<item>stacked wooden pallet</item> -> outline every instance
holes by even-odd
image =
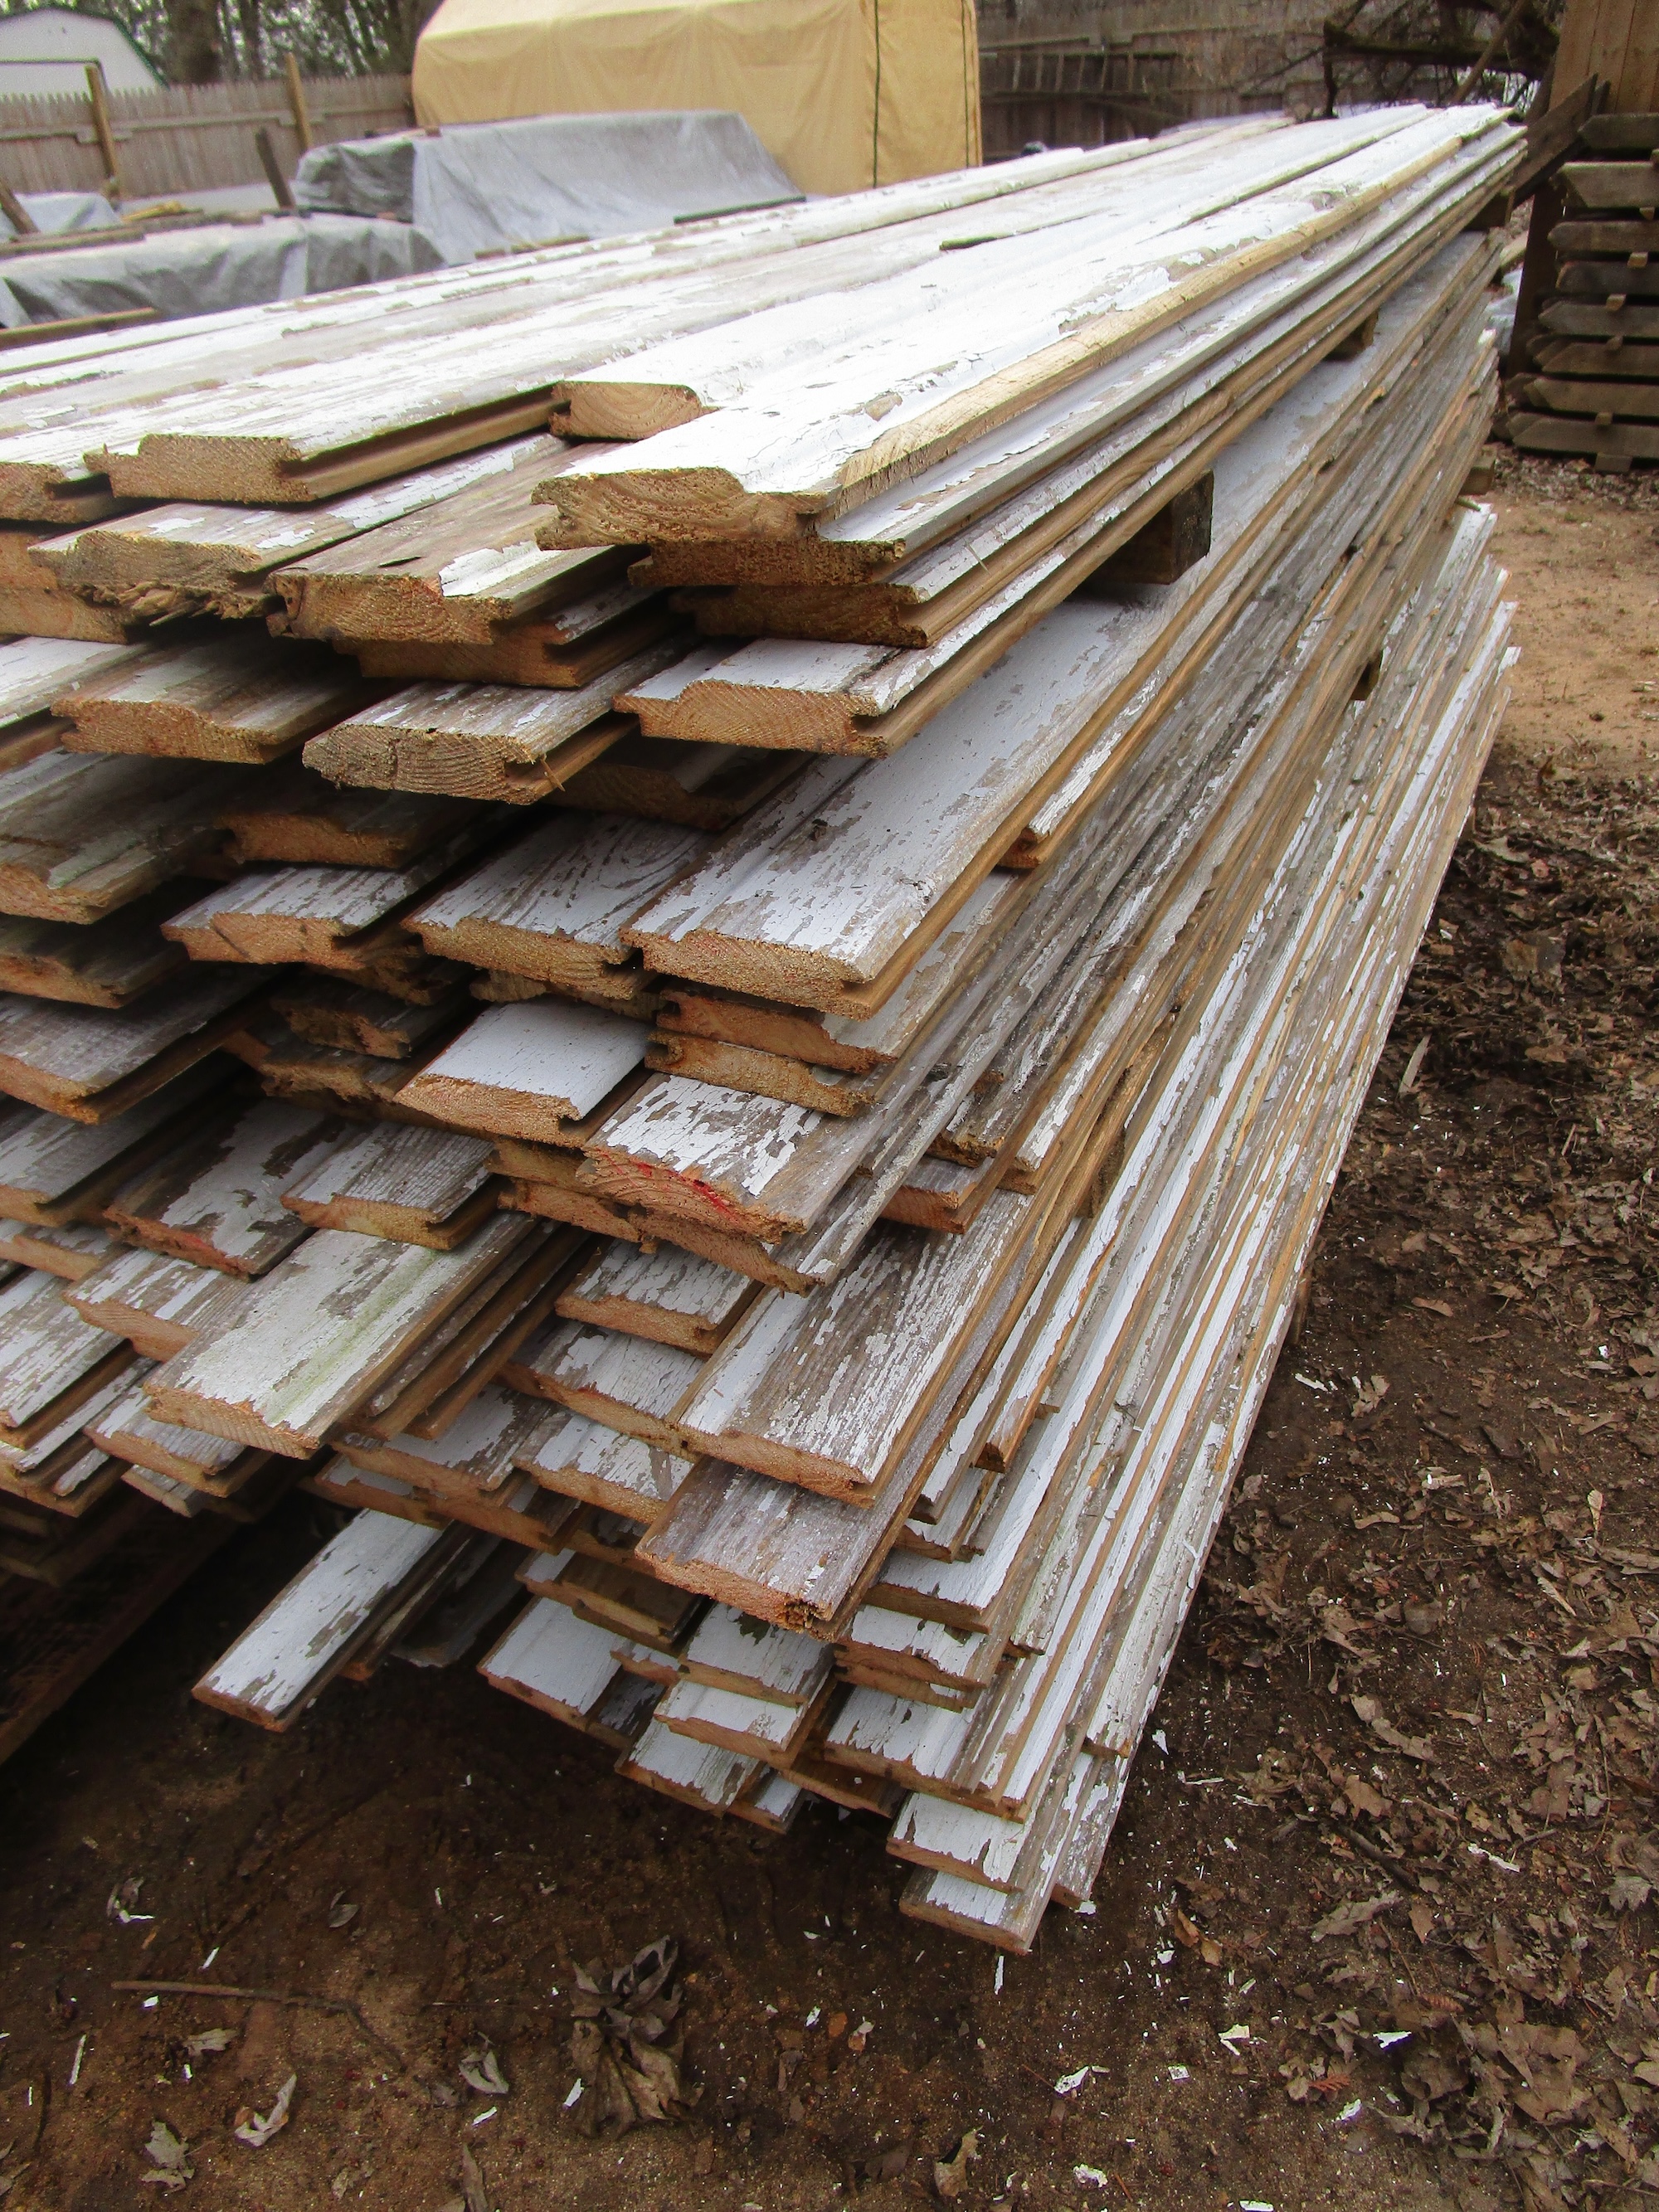
[[[1548,234],[1557,257],[1553,292],[1541,307],[1531,350],[1536,373],[1516,378],[1509,426],[1513,442],[1521,451],[1592,455],[1598,470],[1627,471],[1636,460],[1659,460],[1659,114],[1617,113],[1589,118],[1579,128],[1583,159],[1571,160],[1559,172],[1568,215]]]
[[[775,269],[722,329],[633,261],[580,302],[616,360],[543,377],[564,442],[526,424],[466,482],[317,499],[300,380],[167,396],[100,447],[113,489],[163,489],[181,504],[89,523],[50,556],[63,588],[122,617],[197,624],[179,643],[107,648],[33,700],[0,793],[0,900],[29,920],[0,1067],[38,1152],[75,1116],[78,1316],[124,1362],[91,1431],[103,1453],[198,1496],[234,1499],[288,1469],[353,1517],[202,1681],[198,1695],[268,1727],[288,1728],[337,1674],[483,1656],[490,1682],[616,1748],[622,1772],[684,1802],[781,1828],[813,1795],[889,1818],[911,1911],[1023,1948],[1050,1899],[1085,1896],[1376,1054],[1505,695],[1505,624],[1484,513],[1458,501],[1495,398],[1480,308],[1494,252],[1467,228],[1501,186],[1519,139],[1489,112],[1227,132],[1032,185],[908,258],[844,215],[829,283]],[[235,462],[311,507],[255,517],[205,505]],[[289,457],[235,460],[253,406]]]

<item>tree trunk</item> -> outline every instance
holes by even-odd
[[[222,45],[216,0],[172,0],[167,72],[175,83],[203,83],[218,81],[222,74]]]

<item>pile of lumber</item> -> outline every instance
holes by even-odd
[[[511,303],[469,272],[449,333],[356,413],[371,377],[320,324],[288,364],[191,387],[161,357],[94,373],[78,454],[58,415],[0,447],[0,497],[161,503],[89,517],[30,556],[123,637],[0,646],[1,1090],[22,1103],[7,1208],[75,1255],[72,1313],[114,1362],[75,1431],[133,1483],[254,1510],[289,1478],[342,1510],[341,1530],[208,1672],[197,1694],[268,1729],[289,1728],[337,1675],[475,1659],[489,1682],[615,1749],[620,1772],[688,1804],[783,1829],[813,1796],[886,1820],[909,1912],[1021,1949],[1050,1901],[1086,1898],[1409,965],[1504,704],[1510,653],[1488,514],[1461,495],[1492,416],[1490,219],[1522,140],[1492,110],[1218,127],[713,224],[700,239],[526,258]],[[502,413],[518,318],[536,332],[534,420]],[[487,325],[474,428],[457,379]]]
[[[1611,113],[1589,118],[1579,126],[1579,153],[1559,170],[1566,216],[1548,232],[1556,258],[1553,291],[1541,305],[1530,347],[1534,373],[1515,378],[1508,425],[1515,447],[1525,452],[1592,455],[1598,471],[1626,471],[1638,460],[1659,460],[1659,114]]]

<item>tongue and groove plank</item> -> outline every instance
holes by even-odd
[[[369,1437],[348,1431],[338,1442],[343,1457],[368,1471],[395,1476],[441,1498],[452,1493],[494,1492],[514,1482],[516,1456],[532,1445],[550,1417],[546,1405],[495,1383],[483,1389],[461,1412],[440,1440],[424,1440],[407,1433],[393,1438]]]
[[[388,1439],[410,1433],[434,1441],[481,1390],[495,1382],[526,1339],[547,1324],[557,1291],[581,1259],[586,1241],[567,1230],[561,1234],[539,1230],[506,1257],[447,1313],[353,1414],[354,1427],[360,1434]]]
[[[1115,605],[1074,601],[1054,612],[897,755],[860,769],[843,760],[820,760],[719,847],[696,872],[642,912],[625,932],[652,968],[768,998],[832,1008],[854,993],[878,1006],[926,944],[925,928],[941,929],[987,874],[1020,824],[1065,778],[1112,719],[1134,703],[1134,739],[1144,747],[1157,725],[1145,686],[1165,672],[1158,696],[1172,704],[1205,642],[1259,590],[1301,484],[1334,452],[1352,452],[1377,377],[1364,361],[1319,368],[1216,464],[1221,519],[1212,554],[1170,587],[1133,587]],[[1379,343],[1380,369],[1397,377],[1417,358],[1416,336],[1441,287],[1427,281],[1415,299],[1385,314],[1382,338],[1405,337],[1398,350]],[[1464,254],[1437,272],[1457,285]]]
[[[169,615],[209,611],[227,619],[267,615],[283,605],[273,573],[396,523],[511,471],[529,450],[551,460],[552,441],[538,435],[389,479],[368,490],[301,510],[173,503],[115,518],[54,541],[48,556],[52,571],[68,589],[124,606],[157,606]]]
[[[504,686],[425,684],[409,686],[310,741],[305,750],[306,765],[341,783],[526,805],[550,794],[635,729],[629,719],[612,712],[612,696],[674,659],[678,647],[665,643],[647,648],[593,684],[577,690],[538,691]]]
[[[798,211],[734,216],[697,228],[528,254],[359,291],[332,311],[292,302],[285,338],[252,321],[234,332],[228,346],[162,354],[69,429],[58,409],[41,408],[51,428],[10,442],[22,449],[0,477],[7,511],[29,517],[52,506],[52,489],[106,475],[118,496],[306,504],[546,424],[554,368],[585,366],[619,349],[856,278],[872,267],[931,260],[955,208],[1032,185],[1050,190],[1030,219],[1034,226],[1054,220],[1055,182],[1068,173],[1052,156],[1014,179],[955,178],[814,204]],[[1088,204],[1091,173],[1112,165],[1099,154],[1067,156],[1079,207]],[[1110,150],[1116,160],[1159,158],[1145,143]],[[199,390],[205,360],[216,389]]]
[[[666,1512],[690,1469],[684,1460],[560,1406],[548,1407],[546,1425],[514,1457],[519,1468],[553,1492],[649,1526]]]
[[[457,985],[428,1005],[411,1004],[374,990],[320,977],[287,983],[272,991],[271,1009],[304,1042],[394,1060],[425,1056],[423,1048],[457,1024],[472,1007],[458,971]]]
[[[40,920],[84,924],[94,922],[179,876],[210,864],[222,840],[218,815],[249,787],[246,774],[191,763],[79,756],[55,746],[4,776],[0,827],[0,911]]]
[[[123,1252],[64,1292],[69,1303],[90,1325],[125,1337],[143,1357],[157,1361],[168,1360],[216,1328],[234,1328],[246,1287],[234,1278],[193,1263],[138,1249]]]
[[[268,775],[249,780],[218,817],[230,839],[228,858],[240,866],[273,862],[398,870],[415,865],[433,846],[445,842],[477,817],[477,804],[451,798],[337,787],[298,763],[289,763]]]
[[[410,1081],[402,1100],[439,1122],[481,1133],[550,1143],[596,1111],[641,1066],[647,1032],[642,1025],[587,1006],[545,999],[490,1007]]]
[[[8,738],[40,724],[52,715],[52,702],[65,686],[92,677],[100,671],[120,664],[127,656],[124,647],[22,635],[0,644],[0,731]]]
[[[85,1424],[88,1435],[103,1451],[214,1495],[228,1495],[252,1478],[270,1458],[227,1440],[155,1421],[141,1389],[134,1387],[109,1408]]]
[[[77,1121],[104,1122],[156,1092],[213,1051],[247,1018],[246,1002],[259,980],[244,975],[187,974],[131,1007],[112,1011],[11,997],[0,999],[0,1091]]]
[[[68,1003],[114,1009],[129,1005],[182,970],[187,959],[182,949],[161,937],[159,926],[188,900],[185,886],[166,888],[96,924],[70,924],[9,917],[0,918],[0,990]]]
[[[445,1253],[331,1230],[314,1232],[283,1264],[246,1292],[234,1330],[193,1345],[150,1376],[147,1389],[158,1419],[203,1429],[289,1457],[310,1458],[455,1303],[520,1243],[534,1225],[520,1217],[498,1215],[455,1252]]]
[[[813,539],[778,545],[658,549],[633,571],[639,581],[678,581],[700,587],[679,602],[709,635],[780,635],[934,647],[1005,586],[1042,586],[1045,556],[1068,557],[1067,576],[1088,562],[1122,582],[1121,551],[1203,480],[1207,459],[1319,359],[1360,307],[1378,305],[1437,238],[1457,230],[1470,196],[1486,188],[1463,179],[1460,189],[1438,182],[1402,238],[1395,209],[1372,222],[1364,236],[1257,283],[1183,324],[1179,343],[1146,343],[1052,403],[872,502]],[[873,573],[838,582],[836,571],[862,566]],[[1170,581],[1175,570],[1133,580]]]
[[[588,690],[614,671],[635,666],[644,651],[666,643],[682,650],[685,624],[663,601],[653,600],[617,612],[611,603],[634,594],[620,591],[573,606],[559,617],[532,618],[505,627],[489,642],[427,642],[350,638],[337,641],[336,651],[354,657],[365,678],[403,684],[422,680],[574,690]]]
[[[194,1695],[204,1703],[276,1731],[289,1729],[345,1663],[429,1557],[452,1540],[439,1532],[381,1515],[361,1512],[287,1585],[195,1686]]]
[[[713,410],[746,404],[764,386],[777,389],[810,374],[813,362],[828,362],[890,337],[893,326],[923,306],[971,295],[981,265],[993,286],[1002,265],[992,247],[1020,240],[1013,258],[1066,263],[1087,254],[1103,228],[1138,245],[1177,221],[1317,167],[1335,152],[1380,134],[1342,132],[1316,137],[1251,131],[1231,140],[1163,139],[1117,175],[1098,174],[1085,196],[1070,185],[1054,185],[1006,205],[969,236],[945,225],[936,234],[940,249],[976,248],[971,270],[927,257],[887,267],[868,256],[845,287],[820,287],[769,308],[750,301],[728,328],[636,344],[608,365],[568,377],[560,387],[556,421],[580,439],[645,440]],[[1222,153],[1222,180],[1206,196],[1201,179]]]
[[[568,988],[631,998],[638,988],[638,956],[620,933],[636,912],[706,855],[711,841],[699,832],[626,817],[556,815],[414,911],[407,924],[431,953]]]
[[[693,1388],[704,1364],[700,1357],[680,1349],[571,1322],[561,1322],[534,1338],[503,1370],[503,1381],[524,1394],[550,1400],[586,1419],[683,1458],[691,1456],[674,1419],[680,1402]]]
[[[958,269],[897,278],[887,289],[896,304],[877,345],[855,329],[844,349],[817,344],[792,392],[788,380],[763,383],[748,406],[727,407],[599,459],[576,460],[544,488],[567,543],[628,544],[678,538],[803,535],[805,517],[854,507],[875,489],[919,471],[1244,282],[1335,236],[1488,132],[1517,155],[1523,141],[1490,111],[1465,110],[1454,119],[1395,110],[1382,131],[1311,125],[1297,136],[1308,162],[1281,165],[1295,180],[1252,191],[1253,178],[1272,168],[1250,146],[1206,165],[1218,185],[1189,202],[1198,219],[1170,221],[1161,235],[1121,256],[1110,249],[1122,216],[1053,233],[1041,252],[1022,239],[988,246]],[[1227,206],[1220,177],[1241,178],[1241,203]],[[871,408],[873,381],[885,404]]]
[[[258,633],[216,638],[198,644],[137,648],[58,693],[53,709],[73,725],[62,741],[69,750],[82,752],[147,755],[258,766],[293,751],[313,736],[384,696],[385,686],[366,684],[321,647],[298,646]]]
[[[623,1243],[607,1243],[560,1295],[556,1310],[563,1317],[706,1356],[717,1349],[756,1299],[760,1287],[747,1279],[675,1249],[645,1254]]]
[[[1218,426],[1162,447],[1121,431],[1107,442],[1107,459],[1121,448],[1142,475],[1114,509],[1101,507],[1109,490],[1090,483],[1095,456],[1066,465],[992,519],[902,571],[943,586],[925,613],[881,615],[875,586],[844,594],[847,617],[814,618],[808,599],[785,610],[777,625],[787,636],[874,638],[861,647],[765,641],[720,659],[709,647],[617,699],[652,734],[884,757],[902,744],[1049,611],[1097,572],[1109,553],[1171,497],[1206,473],[1241,434],[1296,386],[1320,351],[1297,332],[1301,352],[1252,394],[1223,410]],[[1492,255],[1466,240],[1454,251],[1468,276]],[[1369,356],[1360,380],[1374,381],[1392,365],[1389,349]],[[1424,283],[1406,287],[1401,303],[1425,307]],[[1395,349],[1413,322],[1397,312],[1391,319]],[[1015,527],[1028,508],[1039,517],[1030,527]],[[1000,531],[1015,533],[1000,550]],[[849,611],[877,604],[875,613]]]
[[[118,1339],[84,1321],[64,1300],[58,1277],[27,1272],[0,1288],[0,1435],[7,1443],[26,1448],[57,1425],[132,1358],[129,1348]]]
[[[283,564],[270,579],[284,604],[287,629],[299,637],[435,645],[493,645],[506,627],[538,618],[547,622],[553,642],[566,643],[644,602],[648,594],[626,580],[627,552],[605,548],[548,553],[534,541],[540,516],[531,497],[538,482],[561,467],[572,451],[559,440],[541,435],[499,450],[506,463],[449,498]]]
[[[575,771],[553,795],[558,805],[591,813],[621,814],[714,834],[726,831],[768,797],[796,770],[797,763],[772,750],[649,738],[637,733],[621,737],[589,766]]]
[[[88,1222],[60,1227],[41,1226],[27,1222],[0,1220],[0,1257],[24,1268],[37,1269],[73,1284],[97,1270],[118,1248],[101,1228]]]
[[[301,1240],[307,1226],[282,1204],[284,1192],[314,1171],[349,1136],[345,1125],[274,1100],[232,1101],[218,1121],[193,1129],[186,1140],[112,1194],[106,1216],[127,1239],[162,1255],[196,1262],[246,1280],[264,1274]]]
[[[377,1124],[352,1137],[343,1131],[322,1156],[308,1161],[282,1188],[280,1205],[307,1228],[343,1230],[444,1249],[453,1249],[495,1209],[495,1199],[489,1167],[492,1149],[488,1140],[441,1130]]]
[[[734,544],[656,544],[631,573],[640,584],[839,588],[880,584],[907,603],[921,583],[924,599],[947,586],[1090,482],[1118,449],[1113,440],[1139,409],[1168,404],[1168,388],[1188,378],[1195,398],[1255,344],[1272,349],[1273,361],[1293,362],[1297,350],[1351,325],[1462,224],[1471,198],[1486,190],[1507,157],[1477,151],[1336,242],[1184,320],[1178,334],[1138,347],[1050,401],[842,516],[818,523],[815,535],[792,540],[748,539]]]
[[[178,913],[164,927],[164,934],[185,945],[192,960],[241,962],[266,965],[301,963],[323,968],[356,966],[351,944],[400,916],[421,894],[472,855],[499,826],[500,817],[485,812],[470,821],[404,869],[302,866],[266,867],[242,875]]]

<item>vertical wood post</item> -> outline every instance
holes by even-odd
[[[289,102],[295,130],[298,137],[301,153],[310,150],[315,143],[311,125],[303,83],[296,58],[290,52],[284,56],[284,67]]]
[[[278,208],[285,212],[295,213],[297,204],[274,146],[269,128],[262,125],[254,131],[256,149]]]
[[[107,103],[107,89],[101,63],[94,60],[84,64],[93,125],[102,155],[106,170],[106,197],[118,204],[123,196],[118,153]]]

